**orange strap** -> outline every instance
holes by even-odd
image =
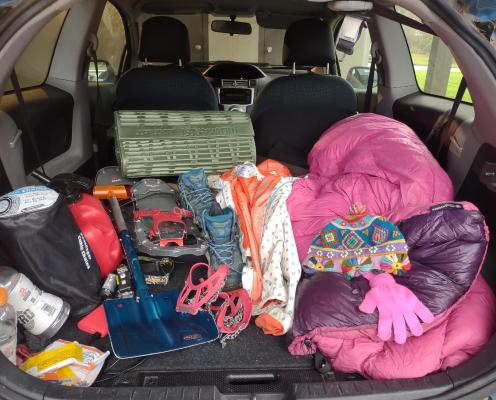
[[[277,320],[267,313],[263,313],[255,319],[255,323],[257,327],[261,328],[265,335],[266,334],[276,336],[280,336],[285,334],[282,324]]]

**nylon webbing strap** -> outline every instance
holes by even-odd
[[[374,8],[373,9],[375,14],[383,17],[397,22],[403,25],[405,25],[417,30],[433,35],[437,36],[435,32],[431,30],[428,26],[414,19],[410,18],[391,9],[374,4]]]
[[[443,141],[443,133],[451,124],[453,122],[467,86],[464,78],[462,78],[456,95],[453,103],[452,107],[446,117],[446,113],[442,114],[447,118],[440,118],[438,123],[435,124],[424,141],[427,146],[435,137],[439,138],[439,144],[437,149],[436,154],[439,153],[440,149],[446,141]]]
[[[46,172],[42,163],[38,145],[31,127],[28,114],[27,113],[26,106],[22,92],[17,75],[15,69],[13,69],[11,75],[11,82],[19,105],[19,109],[21,120],[22,129],[26,132],[32,144],[38,166],[40,167],[44,175],[46,175]]]
[[[452,107],[444,124],[441,128],[440,133],[440,138],[438,147],[436,155],[439,156],[444,146],[448,146],[452,136],[455,132],[455,130],[451,133],[448,132],[452,123],[454,120],[460,104],[467,87],[466,83],[465,78],[462,78],[454,101]]]
[[[100,161],[106,166],[106,152],[107,148],[106,143],[106,133],[104,124],[99,122],[100,110],[102,106],[101,86],[100,88],[99,76],[98,61],[96,51],[94,47],[89,48],[90,59],[94,62],[96,78],[96,95],[95,108],[93,114],[93,120],[92,122],[94,139],[93,148],[96,167],[98,169]]]
[[[370,112],[372,107],[372,95],[374,79],[376,65],[377,61],[376,57],[373,54],[370,67],[368,80],[364,103],[364,107],[363,112]]]

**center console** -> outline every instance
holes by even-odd
[[[254,103],[255,89],[255,82],[247,80],[233,80],[221,79],[221,86],[217,90],[219,103],[223,108],[223,110],[234,110],[246,112],[246,108]]]
[[[219,103],[223,111],[238,111],[247,112],[254,102],[257,79],[261,79],[266,76],[260,68],[251,64],[232,62],[221,62],[213,65],[204,72],[205,76],[210,79],[216,89]]]

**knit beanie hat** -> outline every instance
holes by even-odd
[[[371,272],[378,273],[385,272],[397,275],[402,275],[412,268],[407,253],[408,247],[402,234],[393,223],[380,216],[367,215],[364,205],[353,205],[349,215],[333,220],[313,240],[303,264],[304,273],[311,274],[319,271],[343,273],[344,277],[349,280],[365,272]]]

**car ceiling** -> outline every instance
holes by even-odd
[[[328,8],[326,3],[317,3],[304,0],[190,0],[120,0],[120,2],[130,2],[133,9],[140,12],[158,15],[163,14],[165,15],[207,13],[217,15],[256,16],[260,25],[268,27],[279,27],[275,25],[285,26],[289,22],[295,19],[300,19],[304,17],[320,17],[326,19],[332,18],[333,14]]]

